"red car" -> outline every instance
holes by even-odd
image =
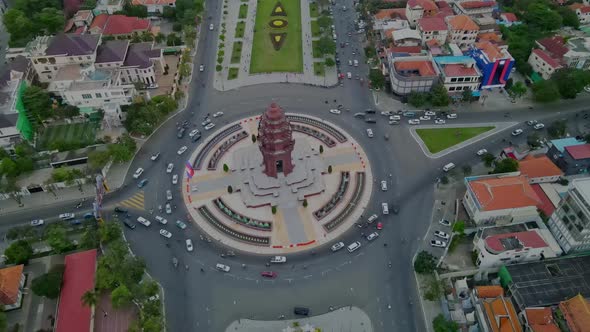
[[[270,278],[273,279],[277,277],[277,273],[276,272],[268,271],[263,271],[265,272],[261,272],[261,276],[266,278]]]
[[[384,225],[380,222],[378,222],[376,226],[377,231],[378,230],[382,230],[383,226]]]

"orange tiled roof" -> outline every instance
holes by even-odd
[[[469,16],[465,15],[457,15],[451,18],[447,21],[453,30],[461,30],[470,31],[475,30],[479,31],[479,27]]]
[[[548,306],[543,308],[529,308],[525,309],[525,313],[527,320],[528,324],[533,332],[560,332],[560,330],[556,324],[552,314],[552,310]]]
[[[559,306],[566,319],[569,328],[571,332],[586,332],[590,331],[590,307],[587,300],[580,294],[568,300],[560,302]]]
[[[519,169],[521,174],[525,175],[530,179],[541,177],[547,177],[554,176],[563,175],[563,173],[546,155],[542,155],[538,157],[535,157],[530,155],[525,158],[519,162]]]
[[[483,306],[487,317],[487,321],[493,332],[522,332],[522,328],[518,319],[514,306],[510,300],[501,296],[496,298],[483,300]]]
[[[436,73],[431,62],[423,60],[425,61],[404,61],[394,62],[394,66],[397,71],[407,71],[414,70],[419,72],[419,76],[435,76]]]
[[[475,42],[475,46],[483,51],[491,62],[494,62],[499,59],[503,59],[505,57],[501,50],[497,45],[486,40]]]
[[[429,0],[410,0],[407,2],[407,6],[411,8],[420,7],[424,9],[426,11],[438,11],[438,7],[437,6],[433,1]]]
[[[7,305],[13,304],[17,301],[18,291],[19,293],[20,282],[23,272],[24,265],[20,265],[14,266],[2,269],[0,269],[0,303]]]
[[[503,296],[504,295],[504,291],[502,287],[500,286],[494,285],[490,285],[492,286],[477,286],[475,287],[478,298],[495,298],[499,296]]]
[[[406,9],[400,8],[393,8],[389,9],[382,9],[377,12],[374,16],[375,19],[378,20],[391,19],[392,15],[397,16],[403,19],[406,19],[405,10]]]
[[[568,7],[574,11],[577,9],[584,7],[585,5],[581,3],[574,3]]]
[[[469,187],[475,196],[474,198],[477,200],[482,211],[488,211],[536,206],[542,204],[542,202],[533,190],[525,176],[519,175],[520,176],[501,177],[473,180],[468,182]]]
[[[502,37],[498,34],[494,32],[486,32],[484,33],[479,33],[477,37],[478,37],[478,40],[482,41],[486,40],[492,42],[500,42],[502,41]]]

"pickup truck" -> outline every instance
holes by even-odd
[[[284,256],[275,256],[270,259],[270,263],[286,263],[286,257]]]

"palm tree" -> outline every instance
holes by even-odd
[[[97,304],[98,299],[98,295],[96,291],[88,290],[90,291],[85,292],[81,298],[82,303],[87,306],[90,307],[91,307]]]

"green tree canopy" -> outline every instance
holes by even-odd
[[[89,249],[96,248],[99,246],[100,237],[99,233],[95,227],[88,227],[83,233],[79,244],[81,248]]]
[[[32,85],[34,86],[28,86],[25,90],[22,97],[23,105],[29,114],[31,114],[39,123],[43,120],[48,118],[52,115],[51,110],[52,102],[48,92],[40,87]]]
[[[577,29],[579,28],[580,24],[579,20],[576,14],[573,10],[566,6],[560,6],[555,8],[558,14],[562,17],[563,25],[565,26],[569,26],[574,28]]]
[[[435,332],[457,332],[459,331],[459,327],[457,323],[453,321],[447,320],[445,318],[441,313],[434,318],[433,323],[433,327]]]
[[[47,34],[54,34],[57,32],[62,31],[64,27],[65,21],[64,15],[62,11],[54,8],[49,8],[45,7],[36,15],[35,24],[38,24],[37,31],[43,31]]]
[[[27,263],[30,258],[31,258],[33,254],[33,250],[31,244],[26,240],[19,240],[14,242],[5,250],[4,254],[7,258],[6,257],[6,262],[10,264],[20,264]]]
[[[56,265],[47,273],[41,275],[33,279],[32,284],[32,290],[37,296],[41,296],[53,299],[57,298],[59,296],[63,279],[64,265]]]
[[[317,41],[317,45],[318,49],[322,55],[333,54],[335,53],[336,49],[336,45],[332,38],[327,36],[323,36]]]
[[[515,98],[519,98],[525,95],[527,91],[527,87],[526,86],[523,82],[519,81],[518,81],[511,86],[509,90],[511,95],[515,97]]]
[[[325,59],[325,65],[328,67],[332,67],[336,64],[333,58],[329,57]]]
[[[125,307],[131,304],[132,299],[133,301],[133,296],[129,289],[123,284],[121,284],[111,292],[111,301],[113,308],[117,309]]]
[[[418,108],[423,106],[427,103],[428,99],[428,95],[425,93],[414,91],[413,91],[409,94],[408,99],[408,103],[413,106]]]
[[[517,160],[510,158],[505,158],[496,163],[496,165],[492,173],[493,174],[505,173],[518,171],[519,167],[519,164]]]
[[[560,93],[556,84],[553,80],[545,80],[534,83],[532,87],[533,95],[533,99],[536,101],[545,103],[546,102],[550,102],[558,100],[560,97]]]
[[[554,81],[562,98],[569,99],[574,99],[578,93],[582,92],[584,87],[590,84],[590,72],[584,70],[573,68],[563,68],[558,70],[552,75],[551,80]]]
[[[558,120],[551,123],[547,129],[548,135],[552,138],[559,138],[565,136],[567,128],[567,121]]]
[[[100,241],[103,243],[109,243],[113,241],[120,240],[122,237],[122,232],[121,228],[118,223],[110,221],[108,222],[104,222],[100,223],[99,227]]]
[[[385,82],[385,77],[380,70],[376,69],[371,69],[369,73],[369,79],[371,82],[371,86],[376,89],[383,89],[385,86],[386,80]]]
[[[524,13],[524,19],[526,23],[542,31],[550,31],[558,29],[562,26],[562,17],[556,11],[552,10],[545,4],[540,2],[536,2],[529,5]]]
[[[432,89],[431,93],[430,94],[430,100],[433,106],[444,107],[444,106],[448,106],[450,102],[450,98],[446,89],[442,84],[436,84]]]
[[[429,274],[433,272],[436,268],[436,260],[434,256],[428,252],[423,250],[419,252],[414,263],[414,268],[415,272],[422,274]]]
[[[67,234],[65,227],[60,224],[55,224],[50,226],[47,232],[47,242],[52,248],[55,252],[60,253],[64,253],[72,248],[72,242],[68,239]]]
[[[333,21],[331,17],[326,15],[321,15],[317,20],[318,26],[323,29],[325,29],[330,28],[333,23]]]

